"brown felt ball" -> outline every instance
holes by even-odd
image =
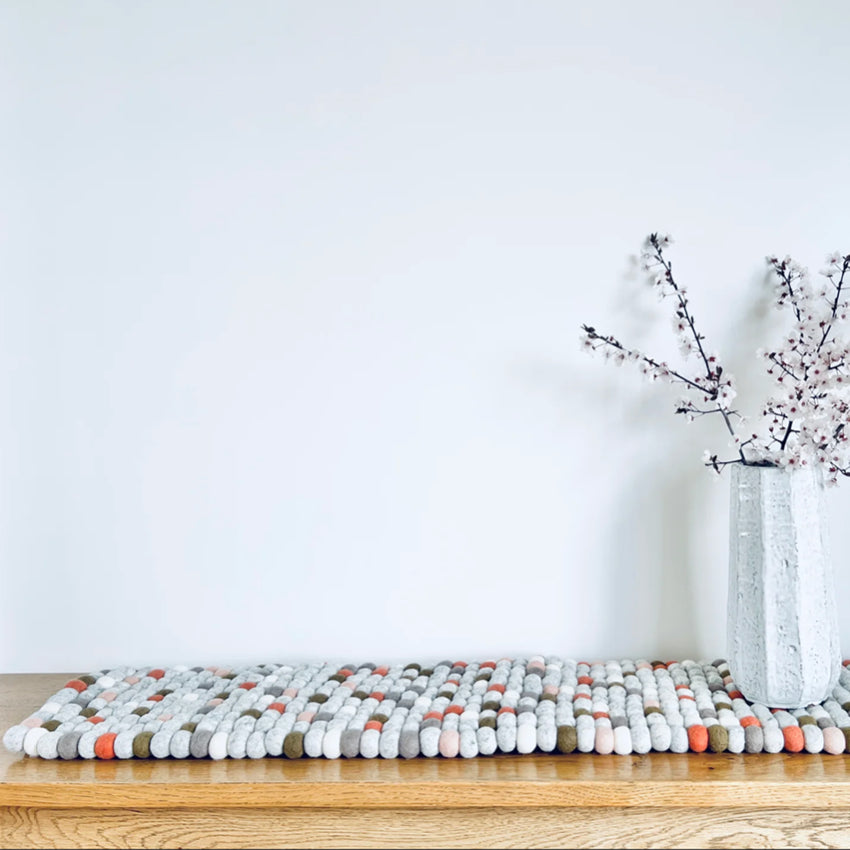
[[[584,716],[592,716],[591,710],[583,709],[577,709],[573,712],[575,717]]]
[[[801,727],[807,725],[817,725],[817,722],[814,717],[807,715],[803,715],[797,718],[798,723]]]
[[[284,741],[283,752],[286,757],[292,759],[297,759],[302,757],[304,752],[303,743],[304,733],[300,732],[289,732]]]
[[[146,707],[139,707],[135,709],[130,713],[139,716],[143,716],[149,713],[150,709]],[[90,709],[84,709],[85,712]],[[90,715],[85,715],[88,716]]]
[[[96,679],[90,675],[83,675],[76,678],[88,685],[92,685],[96,683]]]
[[[369,693],[361,690],[358,690],[353,693],[353,697],[361,700],[365,700],[369,697]]]
[[[88,718],[93,716],[97,713],[95,709],[86,707],[80,711],[79,717],[83,717]]]
[[[136,736],[133,741],[133,755],[137,758],[150,758],[150,742],[154,733],[149,731],[145,731]]]
[[[310,697],[310,701],[320,704],[325,703],[328,699],[328,695],[321,693],[317,693]]]
[[[493,701],[483,702],[482,711],[487,711],[489,710],[494,711],[498,711],[501,706],[500,702]]]
[[[386,714],[377,713],[370,716],[370,721],[379,722],[377,723],[383,724],[388,722],[389,718]]]
[[[42,728],[48,731],[48,732],[53,731],[59,727],[60,721],[53,719],[42,724]]]
[[[196,727],[196,723],[192,722],[185,722],[180,728],[181,731],[187,731],[191,733],[195,731]]]
[[[263,715],[258,709],[251,708],[246,710],[242,712],[241,717],[248,716],[258,719]]]
[[[575,751],[577,744],[577,737],[576,728],[572,726],[559,726],[557,733],[557,746],[559,751],[563,753],[571,753]]]
[[[346,680],[346,676],[339,674],[334,674],[333,676],[329,677],[328,681],[334,681],[340,683],[344,682]]]
[[[486,717],[479,717],[479,728],[485,727],[496,729],[496,718],[491,716]]]
[[[715,753],[724,752],[728,747],[728,733],[725,727],[718,723],[713,725],[708,728],[708,749]]]

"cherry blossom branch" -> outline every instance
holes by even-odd
[[[639,351],[628,349],[617,338],[600,334],[591,325],[583,325],[585,348],[591,351],[601,350],[616,363],[638,362],[642,372],[652,378],[683,385],[688,392],[700,392],[703,403],[685,396],[673,409],[692,422],[696,417],[719,413],[738,451],[738,457],[720,460],[717,454],[706,453],[705,464],[718,472],[731,463],[795,468],[818,464],[826,471],[827,483],[835,483],[839,475],[850,476],[850,377],[850,343],[836,339],[836,325],[846,320],[850,311],[850,254],[831,254],[827,259],[827,270],[823,272],[833,288],[813,286],[806,269],[790,258],[767,257],[767,261],[777,280],[776,303],[780,308],[789,307],[795,322],[778,347],[758,354],[768,362],[767,372],[776,383],[777,393],[762,405],[763,430],[743,441],[736,435],[731,417],[744,418],[729,406],[735,395],[733,379],[722,369],[717,356],[708,352],[691,311],[686,291],[673,276],[673,266],[664,253],[671,243],[670,237],[652,232],[644,243],[643,268],[663,299],[671,296],[675,303],[673,322],[683,356],[697,358],[702,374],[691,376]]]
[[[833,285],[835,288],[835,297],[831,306],[830,319],[823,331],[823,334],[817,348],[818,354],[823,347],[832,328],[835,320],[838,314],[838,310],[841,303],[841,295],[847,273],[850,268],[850,254],[842,258],[841,271],[838,283]],[[832,275],[827,275],[831,281],[832,283]]]

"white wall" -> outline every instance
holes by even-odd
[[[7,0],[0,8],[0,671],[86,670],[120,662],[164,664],[331,658],[395,660],[484,657],[539,652],[575,657],[716,657],[724,652],[728,482],[716,483],[700,464],[704,447],[726,448],[716,423],[683,424],[670,413],[672,394],[580,354],[577,327],[586,320],[665,353],[672,348],[667,312],[630,272],[629,258],[650,229],[671,230],[678,242],[673,257],[705,331],[746,387],[769,321],[759,310],[765,253],[787,252],[818,269],[827,250],[850,250],[846,31],[850,8],[845,2],[588,3],[568,2],[57,2]],[[850,482],[831,495],[841,610],[850,603]]]

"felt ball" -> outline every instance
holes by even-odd
[[[785,740],[782,729],[776,724],[772,724],[767,726],[763,726],[764,751],[768,753],[777,753],[781,751],[785,744]]]
[[[81,736],[78,743],[78,753],[81,758],[88,759],[92,759],[96,758],[95,745],[102,732],[94,728],[90,731],[84,732]]]
[[[190,744],[190,755],[195,758],[203,758],[209,756],[209,745],[213,734],[213,730],[206,728],[201,728],[200,724],[191,735]],[[134,741],[134,752],[137,744]],[[145,756],[136,756],[139,757],[147,757]]]
[[[633,749],[631,732],[627,726],[618,726],[612,730],[613,738],[613,751],[620,755],[627,755],[632,753]]]
[[[447,758],[453,758],[458,755],[460,748],[460,736],[458,732],[450,729],[444,729],[440,734],[438,747],[440,755]]]
[[[309,757],[316,758],[323,754],[323,739],[325,734],[326,726],[324,722],[313,723],[304,736],[304,753]]]
[[[479,755],[479,749],[477,735],[477,730],[474,728],[467,728],[460,732],[459,754],[464,758],[471,758]]]
[[[375,758],[379,755],[380,737],[380,733],[379,729],[373,728],[365,728],[360,737],[359,747],[361,756],[365,758]],[[369,727],[368,722],[365,726]]]
[[[516,751],[521,754],[528,754],[533,752],[537,746],[537,729],[534,714],[523,714],[518,723],[516,735]],[[524,722],[527,716],[530,722]]]
[[[608,726],[598,726],[595,731],[594,748],[598,754],[605,755],[611,754],[614,749],[614,732],[612,728]]]
[[[154,733],[150,731],[142,731],[134,730],[132,745],[132,753],[135,758],[149,758],[151,754],[150,751],[150,743]]]
[[[707,749],[709,741],[708,729],[704,725],[698,724],[694,724],[689,727],[687,732],[690,750],[694,752],[703,752]]]
[[[553,752],[557,746],[557,727],[551,720],[547,723],[540,723],[537,727],[537,747],[544,752]]]
[[[801,726],[804,740],[804,747],[807,753],[820,753],[824,748],[824,736],[822,730],[814,723],[807,723]]]
[[[407,726],[402,729],[399,741],[399,752],[402,757],[406,759],[414,758],[419,755],[420,751],[419,736],[419,730],[415,727],[411,726]]]
[[[804,748],[805,742],[803,733],[799,726],[794,726],[788,725],[781,730],[784,737],[784,748],[790,752],[800,752]]]
[[[745,749],[747,753],[760,753],[765,749],[764,734],[761,725],[750,724],[743,728],[745,741]]]
[[[687,730],[683,725],[670,726],[670,739],[669,750],[674,753],[686,753],[689,749],[689,738]]]
[[[441,729],[437,727],[421,728],[420,735],[420,751],[423,756],[430,757],[435,757],[439,752],[439,741],[441,733]]]
[[[56,759],[58,756],[58,743],[63,733],[54,731],[48,731],[40,737],[36,744],[36,755],[41,758],[48,759]]]
[[[228,744],[229,734],[225,731],[216,731],[210,735],[206,747],[206,753],[208,757],[214,760],[222,760],[228,756]]]
[[[566,754],[574,752],[577,746],[577,734],[575,726],[567,725],[560,725],[557,730],[557,746],[559,751]]]
[[[496,739],[498,747],[503,753],[513,752],[516,748],[517,736],[517,729],[515,715],[502,715],[509,722],[501,723],[497,722],[496,735]]]
[[[477,731],[476,735],[480,754],[485,756],[494,754],[498,748],[495,729],[488,726],[481,726]]]
[[[379,757],[386,759],[393,759],[398,757],[400,740],[401,729],[396,725],[391,726],[388,724],[381,733],[379,743]]]
[[[631,727],[632,745],[634,753],[639,754],[646,754],[652,749],[651,738],[649,728],[645,723]]]
[[[341,755],[341,739],[343,728],[341,725],[329,725],[322,736],[321,742],[322,750],[321,754],[326,758],[333,759],[338,759]]]
[[[342,731],[341,738],[341,754],[347,758],[356,758],[360,753],[360,737],[362,733],[362,728],[347,728]]]
[[[824,752],[835,755],[845,752],[846,744],[845,738],[839,727],[832,726],[823,729]]]
[[[9,752],[18,753],[23,751],[24,740],[31,728],[21,724],[19,724],[8,729],[3,736],[3,745]]]
[[[156,731],[150,741],[150,753],[153,758],[166,758],[170,756],[170,744],[173,732],[168,730]]]
[[[719,753],[727,750],[729,741],[729,737],[727,729],[718,723],[708,727],[708,739],[707,743],[708,749],[712,752]]]
[[[190,753],[190,743],[192,732],[185,728],[181,728],[172,735],[169,747],[169,753],[172,758],[183,759],[188,757]]]
[[[732,725],[725,728],[728,736],[727,750],[731,753],[738,754],[744,752],[746,740],[744,727],[737,725]]]
[[[94,747],[94,753],[97,758],[104,759],[111,759],[115,757],[114,744],[117,734],[115,733],[104,733],[97,738]]]

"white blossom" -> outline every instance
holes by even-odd
[[[723,369],[718,353],[706,353],[703,337],[696,328],[686,291],[677,281],[663,251],[673,243],[669,235],[655,233],[646,238],[640,264],[660,299],[672,302],[672,326],[683,360],[697,366],[692,374],[651,357],[585,325],[582,348],[591,352],[601,348],[605,357],[620,365],[626,362],[637,363],[642,374],[650,380],[682,385],[688,394],[677,401],[674,410],[689,422],[700,416],[718,413],[728,431],[738,456],[725,460],[707,451],[703,461],[718,473],[729,463],[768,465],[793,469],[817,464],[823,469],[827,483],[835,483],[840,475],[850,475],[850,344],[838,336],[838,326],[847,321],[850,310],[850,254],[832,253],[826,257],[825,281],[814,286],[807,269],[789,257],[767,256],[771,268],[776,308],[790,312],[790,327],[776,346],[757,349],[756,357],[763,361],[776,389],[763,405],[760,423],[745,440],[734,428],[744,426],[744,421],[731,406],[736,397],[734,378]]]

